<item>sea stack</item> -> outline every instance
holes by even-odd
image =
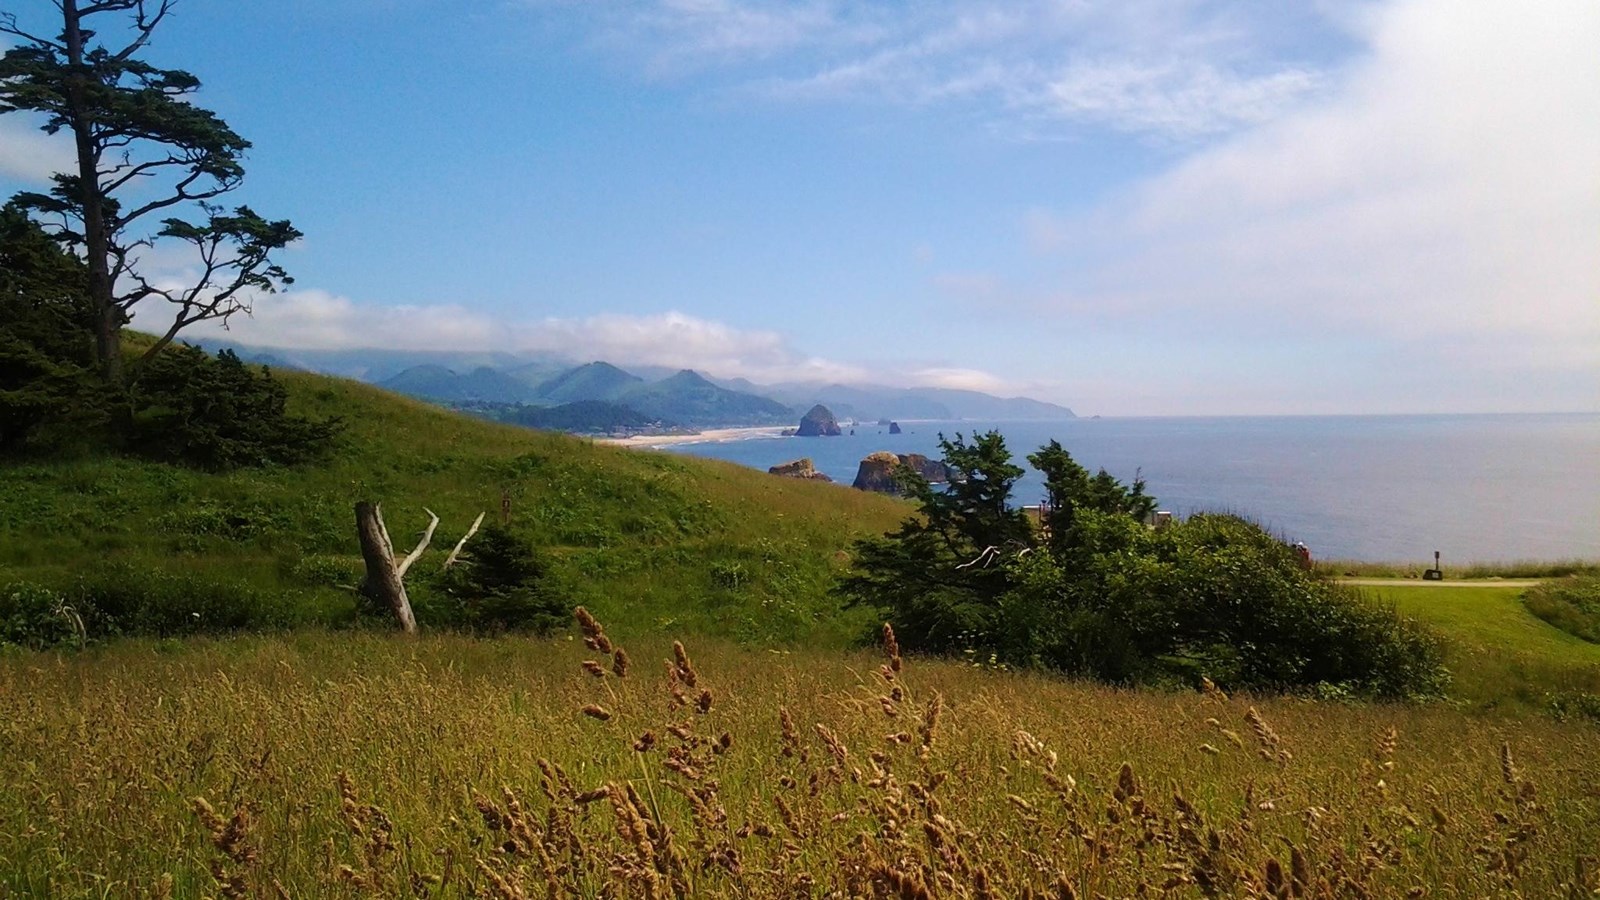
[[[805,480],[815,480],[825,482],[833,481],[829,476],[816,470],[811,458],[803,458],[768,468],[769,474]]]
[[[898,423],[899,422],[892,421],[888,423],[889,427],[889,434],[893,435],[896,434],[902,434],[902,430]]]
[[[895,454],[885,451],[879,451],[868,455],[859,464],[858,473],[852,485],[856,489],[891,494],[900,494],[901,488],[894,476],[896,470],[902,466],[910,469],[930,484],[948,483],[948,469],[942,461],[932,460],[921,454]]]
[[[817,404],[808,411],[800,421],[796,434],[803,437],[818,436],[841,436],[842,431],[833,413],[821,404]]]
[[[879,451],[869,455],[860,461],[857,475],[851,486],[857,489],[883,493],[898,494],[900,490],[894,479],[893,474],[899,463],[899,459],[894,453]]]

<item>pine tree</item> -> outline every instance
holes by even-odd
[[[16,13],[0,13],[0,31],[23,41],[0,57],[0,111],[42,114],[44,132],[70,132],[75,148],[76,170],[55,175],[49,192],[21,192],[14,200],[52,230],[53,237],[84,257],[87,267],[86,293],[99,372],[112,385],[123,384],[121,331],[136,307],[148,300],[167,301],[172,321],[138,360],[151,360],[188,325],[249,310],[255,296],[293,281],[270,255],[301,236],[287,220],[270,221],[243,205],[230,210],[212,201],[240,186],[245,172],[240,160],[250,145],[215,114],[188,102],[201,83],[189,72],[154,67],[137,56],[172,9],[174,0],[103,0],[82,6],[75,0],[58,0],[60,35],[49,39],[24,30]],[[170,287],[139,267],[140,251],[158,244],[189,244],[198,276],[182,287]],[[132,39],[116,49],[93,42],[100,26],[131,25]]]

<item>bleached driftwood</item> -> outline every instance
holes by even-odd
[[[430,510],[424,508],[425,512],[430,516],[430,522],[417,545],[397,567],[397,575],[402,579],[412,564],[417,560],[428,545],[440,521],[438,516]]]
[[[417,626],[403,580],[410,567],[418,560],[429,545],[440,522],[436,514],[425,508],[430,520],[416,546],[402,559],[397,562],[391,540],[381,514],[381,504],[363,500],[355,505],[357,530],[367,573],[358,591],[392,610],[403,631],[408,634],[416,634]],[[446,568],[455,562],[467,541],[476,533],[484,518],[481,512],[470,530],[455,546],[445,563]]]
[[[404,572],[426,546],[437,524],[437,517],[430,514],[433,520],[417,547],[402,564],[397,565],[391,540],[381,515],[381,505],[370,501],[360,501],[355,506],[357,529],[367,574],[360,588],[362,593],[392,610],[403,631],[408,634],[415,634],[418,628],[402,579]]]
[[[465,544],[478,530],[486,516],[486,512],[481,512],[478,516],[467,533],[460,539],[443,564],[442,568],[448,568],[456,562]]]

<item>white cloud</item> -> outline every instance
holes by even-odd
[[[1012,383],[987,372],[979,370],[963,368],[932,367],[915,370],[909,373],[910,383],[919,386],[934,387],[995,393],[1002,393],[1014,390]]]
[[[603,314],[578,318],[550,318],[520,322],[499,321],[481,312],[451,304],[390,307],[360,302],[324,291],[298,289],[256,299],[253,315],[235,315],[225,327],[219,322],[200,323],[185,334],[218,336],[252,346],[306,349],[488,350],[556,354],[577,360],[601,359],[616,363],[691,368],[721,377],[743,377],[759,383],[798,381],[956,387],[977,390],[1005,390],[1008,383],[982,371],[933,366],[908,371],[858,365],[801,353],[776,331],[742,329],[678,312],[644,315]],[[135,327],[155,328],[163,311],[153,307],[146,311],[151,324],[136,320]]]
[[[36,118],[17,113],[0,115],[0,178],[12,179],[36,189],[48,184],[48,179],[52,173],[70,171],[75,165],[71,140],[65,133],[52,136],[38,130]]]
[[[985,303],[1002,294],[1036,312],[1043,308],[1103,324],[1205,334],[1251,334],[1313,346],[1320,338],[1367,339],[1390,347],[1396,383],[1417,365],[1429,365],[1428,379],[1451,366],[1517,372],[1587,372],[1587,398],[1569,392],[1566,403],[1593,409],[1600,377],[1600,6],[1589,0],[1553,0],[1534,9],[1490,0],[1407,0],[1386,5],[1365,21],[1370,50],[1326,97],[1206,150],[1087,217],[1032,216],[1024,223],[1030,242],[1068,267],[1062,280],[985,288]]]
[[[1269,118],[1287,104],[1319,88],[1323,79],[1313,64],[1295,61],[1292,42],[1307,32],[1332,26],[1315,13],[1231,0],[928,0],[916,3],[865,4],[828,0],[791,3],[768,0],[634,0],[620,3],[555,5],[587,24],[593,45],[658,77],[684,78],[710,71],[731,79],[741,94],[793,101],[855,100],[918,105],[971,101],[999,120],[1028,124],[1031,132],[1053,124],[1104,126],[1126,131],[1187,137],[1222,132]],[[523,0],[543,12],[552,11],[552,0]]]

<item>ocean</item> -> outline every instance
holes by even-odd
[[[1182,517],[1198,512],[1225,511],[1248,516],[1288,540],[1305,542],[1317,558],[1428,563],[1439,550],[1446,564],[1517,560],[1600,559],[1600,414],[1521,414],[1509,415],[1085,418],[1056,422],[901,422],[904,434],[890,436],[887,425],[858,424],[853,435],[823,438],[773,437],[667,445],[667,451],[726,460],[759,469],[809,456],[819,470],[848,487],[863,456],[878,450],[939,456],[938,436],[1000,430],[1015,461],[1028,471],[1013,493],[1013,503],[1032,505],[1043,499],[1043,480],[1023,458],[1054,437],[1090,472],[1103,468],[1126,483],[1139,472],[1162,508]]]

